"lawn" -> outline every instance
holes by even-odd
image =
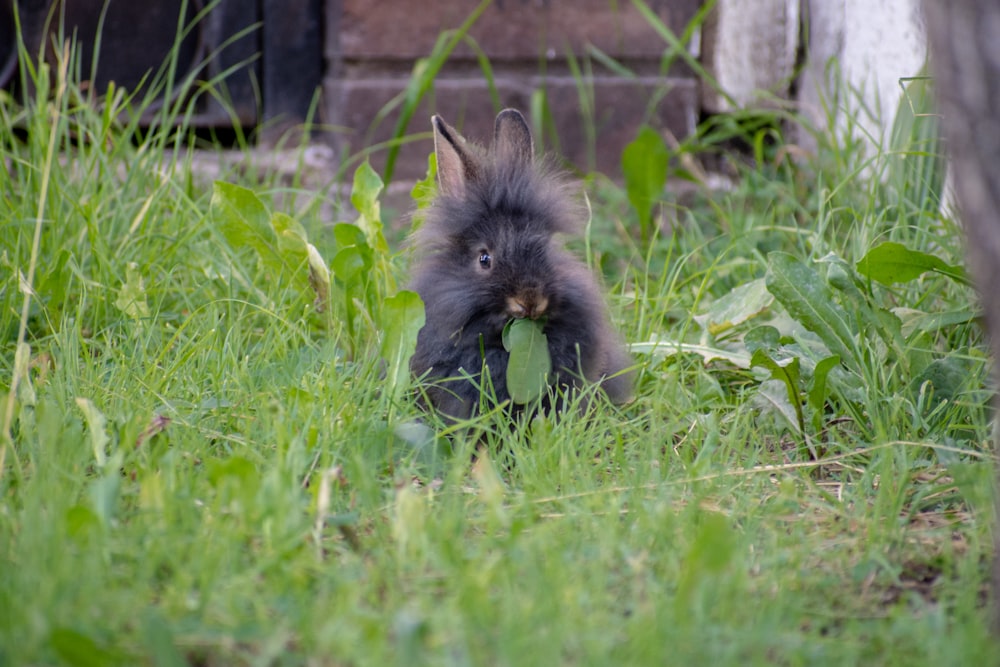
[[[113,89],[99,96],[76,85],[64,66],[36,71],[30,103],[0,96],[0,664],[609,665],[995,665],[999,648],[988,632],[994,465],[987,350],[964,265],[961,228],[942,201],[942,169],[932,116],[901,115],[892,144],[869,154],[849,137],[813,128],[818,149],[807,155],[789,137],[804,120],[784,111],[716,118],[670,151],[656,132],[643,131],[625,154],[625,184],[594,173],[578,175],[590,202],[587,235],[574,246],[603,277],[613,319],[632,349],[638,370],[636,398],[622,407],[598,400],[587,419],[575,413],[515,421],[495,412],[455,425],[420,412],[404,361],[422,310],[407,290],[406,231],[421,219],[380,205],[380,176],[363,164],[353,178],[353,200],[222,160],[216,184],[196,171],[193,134],[185,129],[183,101],[164,107],[149,130],[138,124],[144,101]],[[701,160],[728,165],[731,187],[709,190],[698,179]],[[434,187],[431,178],[414,189],[416,211]]]

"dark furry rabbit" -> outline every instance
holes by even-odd
[[[632,363],[610,325],[598,283],[587,266],[563,248],[559,235],[576,232],[581,217],[575,209],[566,184],[534,158],[531,133],[521,113],[509,108],[496,117],[493,143],[488,152],[467,142],[438,116],[432,117],[440,191],[414,239],[416,253],[411,286],[424,299],[427,322],[420,332],[410,370],[431,382],[425,392],[433,408],[455,419],[467,418],[479,410],[481,388],[501,402],[508,398],[505,376],[509,356],[500,339],[506,323],[515,317],[542,320],[554,371],[549,383],[563,389],[579,387],[582,381],[599,382],[612,402],[626,402],[632,393],[632,375],[623,371]],[[482,375],[484,366],[489,369],[489,382]]]

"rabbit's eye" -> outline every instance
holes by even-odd
[[[482,250],[479,255],[479,262],[480,266],[484,269],[490,269],[492,265],[492,257],[488,251]]]

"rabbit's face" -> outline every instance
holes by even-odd
[[[513,224],[509,221],[486,221],[479,229],[470,230],[471,234],[462,243],[465,263],[484,297],[484,303],[495,317],[500,327],[512,318],[540,319],[548,316],[558,302],[553,279],[558,273],[558,268],[553,265],[553,241],[549,235],[530,232],[525,224]]]

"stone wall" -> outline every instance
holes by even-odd
[[[408,124],[396,175],[409,180],[423,174],[430,146],[429,115],[439,113],[471,138],[487,139],[495,112],[506,105],[537,112],[547,101],[550,122],[536,142],[569,158],[581,168],[618,176],[621,151],[643,121],[683,138],[692,132],[700,115],[792,102],[820,127],[831,120],[837,132],[851,127],[861,138],[884,139],[907,77],[918,74],[927,52],[917,0],[890,0],[874,4],[856,0],[716,0],[713,12],[677,55],[652,23],[658,21],[679,36],[703,6],[705,0],[645,0],[657,19],[651,23],[627,0],[495,0],[487,6],[442,69]],[[479,6],[478,0],[214,0],[212,8],[181,42],[177,71],[219,81],[225,106],[210,95],[201,95],[190,121],[197,126],[224,127],[236,121],[249,131],[257,127],[262,146],[288,145],[286,131],[307,119],[318,88],[322,103],[314,119],[330,130],[327,134],[343,159],[370,149],[373,164],[383,167],[387,151],[378,145],[392,138],[399,111],[390,104],[404,91],[418,60],[431,54],[442,32],[461,26]],[[75,36],[91,89],[104,91],[109,81],[133,86],[160,67],[175,40],[172,30],[183,7],[192,21],[202,0],[0,0],[0,88],[18,97],[31,86],[18,83],[14,12],[17,8],[28,54],[40,53],[59,31]],[[679,55],[697,60],[711,78],[703,86]],[[98,71],[89,73],[99,25],[103,25]],[[488,60],[495,83],[495,100],[479,59]],[[602,65],[599,52],[623,67]],[[796,141],[807,148],[811,138],[806,132]],[[669,68],[662,68],[664,53],[672,53]]]
[[[459,43],[407,127],[414,140],[402,147],[395,176],[407,179],[423,175],[430,146],[430,115],[439,113],[471,139],[488,140],[497,107],[514,106],[529,114],[533,101],[546,100],[556,135],[544,133],[536,141],[568,157],[582,169],[594,168],[613,176],[618,174],[621,151],[643,121],[682,137],[691,133],[697,123],[699,86],[693,73],[677,57],[666,72],[661,72],[661,61],[668,44],[630,2],[606,0],[496,0],[483,12],[468,34],[489,61],[499,100],[493,100],[475,49],[467,42]],[[399,113],[379,118],[378,113],[405,89],[417,59],[429,56],[443,30],[458,28],[478,6],[473,0],[442,0],[428,4],[403,0],[326,0],[324,117],[334,127],[334,143],[344,156],[391,138]],[[679,35],[701,6],[701,0],[652,0],[648,4],[662,23]],[[595,48],[628,68],[635,76],[622,76],[587,55]],[[380,170],[385,161],[385,150],[372,153],[372,163]],[[585,71],[583,77],[574,74],[572,61]],[[588,127],[596,132],[588,138]]]

